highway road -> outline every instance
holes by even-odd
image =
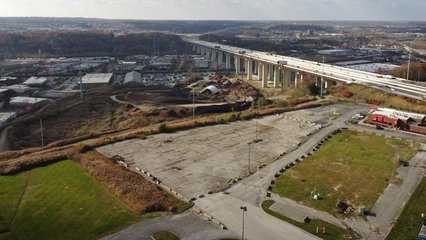
[[[374,86],[394,93],[400,95],[422,100],[424,95],[426,94],[426,86],[417,83],[417,82],[395,77],[388,75],[383,75],[352,69],[311,61],[304,60],[296,58],[272,54],[270,53],[235,47],[227,45],[202,41],[187,37],[182,37],[183,40],[196,45],[219,51],[230,53],[234,55],[267,63],[277,65],[279,61],[283,61],[287,63],[283,67],[296,71],[300,71],[313,74],[318,76],[322,76],[326,79],[364,85],[371,87]]]

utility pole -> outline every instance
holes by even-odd
[[[240,239],[244,240],[244,224],[245,226],[244,221],[244,217],[246,210],[247,212],[247,207],[245,206],[241,206],[240,208],[242,211],[242,238]]]
[[[40,119],[40,127],[41,141],[41,148],[44,149],[44,142],[43,129],[42,120],[40,117],[39,121]]]
[[[79,72],[80,88],[80,100],[82,103],[83,99],[83,86],[82,79],[81,68],[81,64],[82,60],[80,58],[79,65]]]
[[[410,67],[411,59],[411,51],[409,51],[409,57],[407,70],[407,74],[406,79],[409,80]]]

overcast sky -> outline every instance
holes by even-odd
[[[58,17],[88,17],[118,19],[176,19],[199,20],[419,20],[426,21],[426,0],[0,0],[0,16],[35,16]]]

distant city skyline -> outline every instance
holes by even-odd
[[[426,21],[426,0],[304,0],[76,0],[72,1],[58,0],[0,0],[0,17],[75,17],[119,19],[185,20],[366,20],[389,21],[402,21],[407,20]]]

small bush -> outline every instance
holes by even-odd
[[[223,117],[220,117],[216,118],[216,123],[219,124],[224,124],[225,123],[225,119]]]
[[[259,98],[255,100],[252,104],[252,107],[255,108],[266,106],[270,103],[267,99],[263,97],[259,97]]]
[[[170,132],[170,130],[167,125],[166,123],[161,123],[159,126],[158,131],[161,133],[165,133]]]
[[[93,150],[93,147],[90,145],[82,142],[77,144],[77,148],[80,153],[83,153]]]
[[[289,106],[289,102],[287,101],[280,101],[276,103],[275,106],[278,107],[282,108],[287,107]]]
[[[341,96],[347,98],[351,98],[353,95],[353,93],[347,90],[343,90],[345,91],[342,91]]]

